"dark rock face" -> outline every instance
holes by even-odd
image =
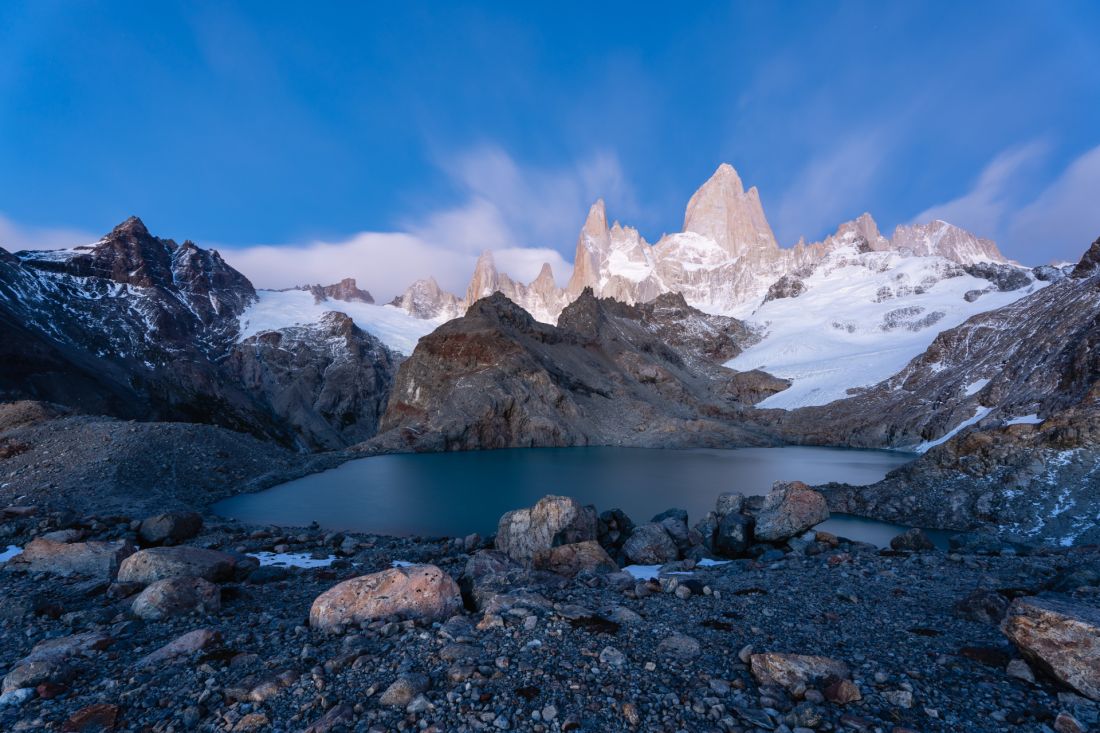
[[[1026,270],[1014,266],[996,263],[976,263],[962,267],[967,273],[974,277],[987,280],[994,284],[1001,292],[1016,290],[1027,286],[1032,282]]]
[[[342,313],[330,312],[317,324],[293,327],[257,334],[236,345],[223,368],[285,425],[293,430],[301,447],[312,450],[339,448],[368,439],[376,433],[400,360],[375,337],[356,327],[350,318]]]
[[[1100,238],[1097,238],[1086,252],[1080,261],[1074,268],[1070,276],[1077,279],[1086,278],[1096,275],[1100,267]]]
[[[588,291],[562,312],[557,328],[539,322],[499,293],[474,303],[464,317],[450,321],[422,340],[400,368],[380,430],[388,434],[377,439],[383,447],[439,450],[622,443],[629,445],[707,444],[769,444],[771,437],[750,425],[747,408],[728,394],[727,385],[735,373],[715,365],[712,360],[729,358],[747,331],[733,319],[708,316],[686,306],[678,296],[665,296],[643,306],[630,306],[608,299],[596,299]]]
[[[770,286],[768,291],[764,299],[764,302],[785,298],[795,298],[802,294],[805,290],[805,285],[803,281],[798,278],[791,275],[785,275]]]
[[[1027,541],[1086,543],[1100,538],[1095,519],[1100,507],[1100,338],[1100,271],[1088,277],[1063,279],[1006,307],[978,315],[938,335],[928,350],[887,381],[850,399],[776,416],[794,439],[810,443],[905,447],[940,440],[967,421],[974,425],[930,448],[920,459],[891,473],[884,481],[867,487],[829,487],[830,509],[925,526],[961,530],[990,527]],[[1087,270],[1087,253],[1080,269]]]
[[[331,318],[316,329],[290,329],[283,335],[262,334],[238,345],[240,315],[257,298],[252,284],[213,251],[152,236],[138,218],[129,219],[93,245],[63,251],[6,253],[0,256],[0,400],[34,399],[121,418],[209,423],[306,449],[342,447],[374,435],[396,364],[381,344],[347,323]],[[319,297],[373,302],[350,278],[332,286],[316,286]],[[277,342],[283,338],[296,352],[279,353]],[[300,376],[287,370],[300,367]]]
[[[348,302],[360,302],[372,304],[376,301],[369,292],[358,288],[355,278],[345,278],[338,283],[331,285],[307,285],[300,288],[311,293],[314,297],[316,303],[321,303],[330,300],[336,300]]]

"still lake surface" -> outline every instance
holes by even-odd
[[[500,450],[431,454],[400,454],[363,458],[262,491],[226,499],[213,507],[217,513],[254,524],[306,525],[314,521],[326,529],[358,531],[391,535],[462,536],[474,532],[493,534],[499,516],[509,510],[532,505],[545,494],[570,495],[600,511],[620,507],[638,524],[671,507],[687,509],[692,524],[713,509],[717,495],[726,491],[763,495],[776,480],[800,480],[813,484],[838,481],[861,485],[873,483],[916,456],[900,452],[803,447],[671,450],[593,447]],[[827,531],[883,546],[905,527],[838,514],[820,526]]]

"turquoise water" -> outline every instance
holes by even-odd
[[[545,494],[568,494],[601,510],[621,508],[637,523],[671,507],[687,509],[692,524],[713,508],[717,494],[732,490],[748,495],[765,493],[775,480],[799,480],[814,484],[838,480],[854,484],[872,484],[915,456],[896,452],[803,447],[671,450],[595,447],[591,448],[527,449],[431,454],[396,454],[360,459],[256,493],[229,498],[213,507],[217,513],[254,524],[305,525],[315,521],[324,528],[394,535],[461,536],[472,532],[493,533],[499,516],[510,509],[532,505]],[[848,537],[884,545],[904,527],[842,515],[829,520],[822,528]]]

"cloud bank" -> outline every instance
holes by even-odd
[[[1097,196],[1100,191],[1100,145],[1074,158],[1055,178],[1038,192],[1021,190],[1021,184],[1030,179],[1029,173],[1047,155],[1048,145],[1040,140],[1001,151],[986,165],[969,191],[957,198],[934,206],[913,217],[915,223],[941,219],[997,241],[1003,252],[1028,264],[1040,264],[1053,261],[1076,261],[1100,233],[1100,207]]]
[[[498,269],[525,283],[535,279],[543,263],[550,263],[559,284],[566,283],[573,267],[558,248],[571,248],[589,205],[600,196],[616,199],[628,213],[634,208],[632,195],[616,156],[600,152],[559,169],[522,166],[500,148],[486,145],[444,161],[440,166],[462,194],[462,203],[404,221],[398,232],[363,232],[341,240],[222,248],[222,255],[260,287],[280,288],[310,282],[329,283],[351,275],[379,299],[390,300],[416,279],[434,276],[443,288],[462,296],[480,253],[491,248]]]

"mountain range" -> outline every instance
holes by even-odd
[[[490,252],[483,254],[462,297],[443,291],[431,277],[416,282],[390,304],[380,305],[352,279],[279,291],[258,290],[215,251],[153,236],[139,219],[130,218],[95,243],[54,251],[0,252],[0,400],[33,400],[81,412],[137,420],[205,423],[306,452],[350,449],[348,454],[558,445],[713,446],[804,444],[900,449],[924,455],[872,487],[831,487],[827,492],[835,507],[865,515],[953,528],[987,525],[1013,535],[1056,542],[1078,542],[1100,537],[1095,418],[1100,363],[1094,357],[1100,304],[1100,242],[1076,266],[1030,268],[1004,259],[994,243],[944,222],[899,226],[887,239],[866,213],[821,242],[779,247],[754,188],[746,190],[734,168],[723,164],[688,202],[683,229],[650,245],[632,228],[608,221],[603,201],[594,203],[580,231],[572,275],[560,288],[548,265],[527,285],[497,270]]]

